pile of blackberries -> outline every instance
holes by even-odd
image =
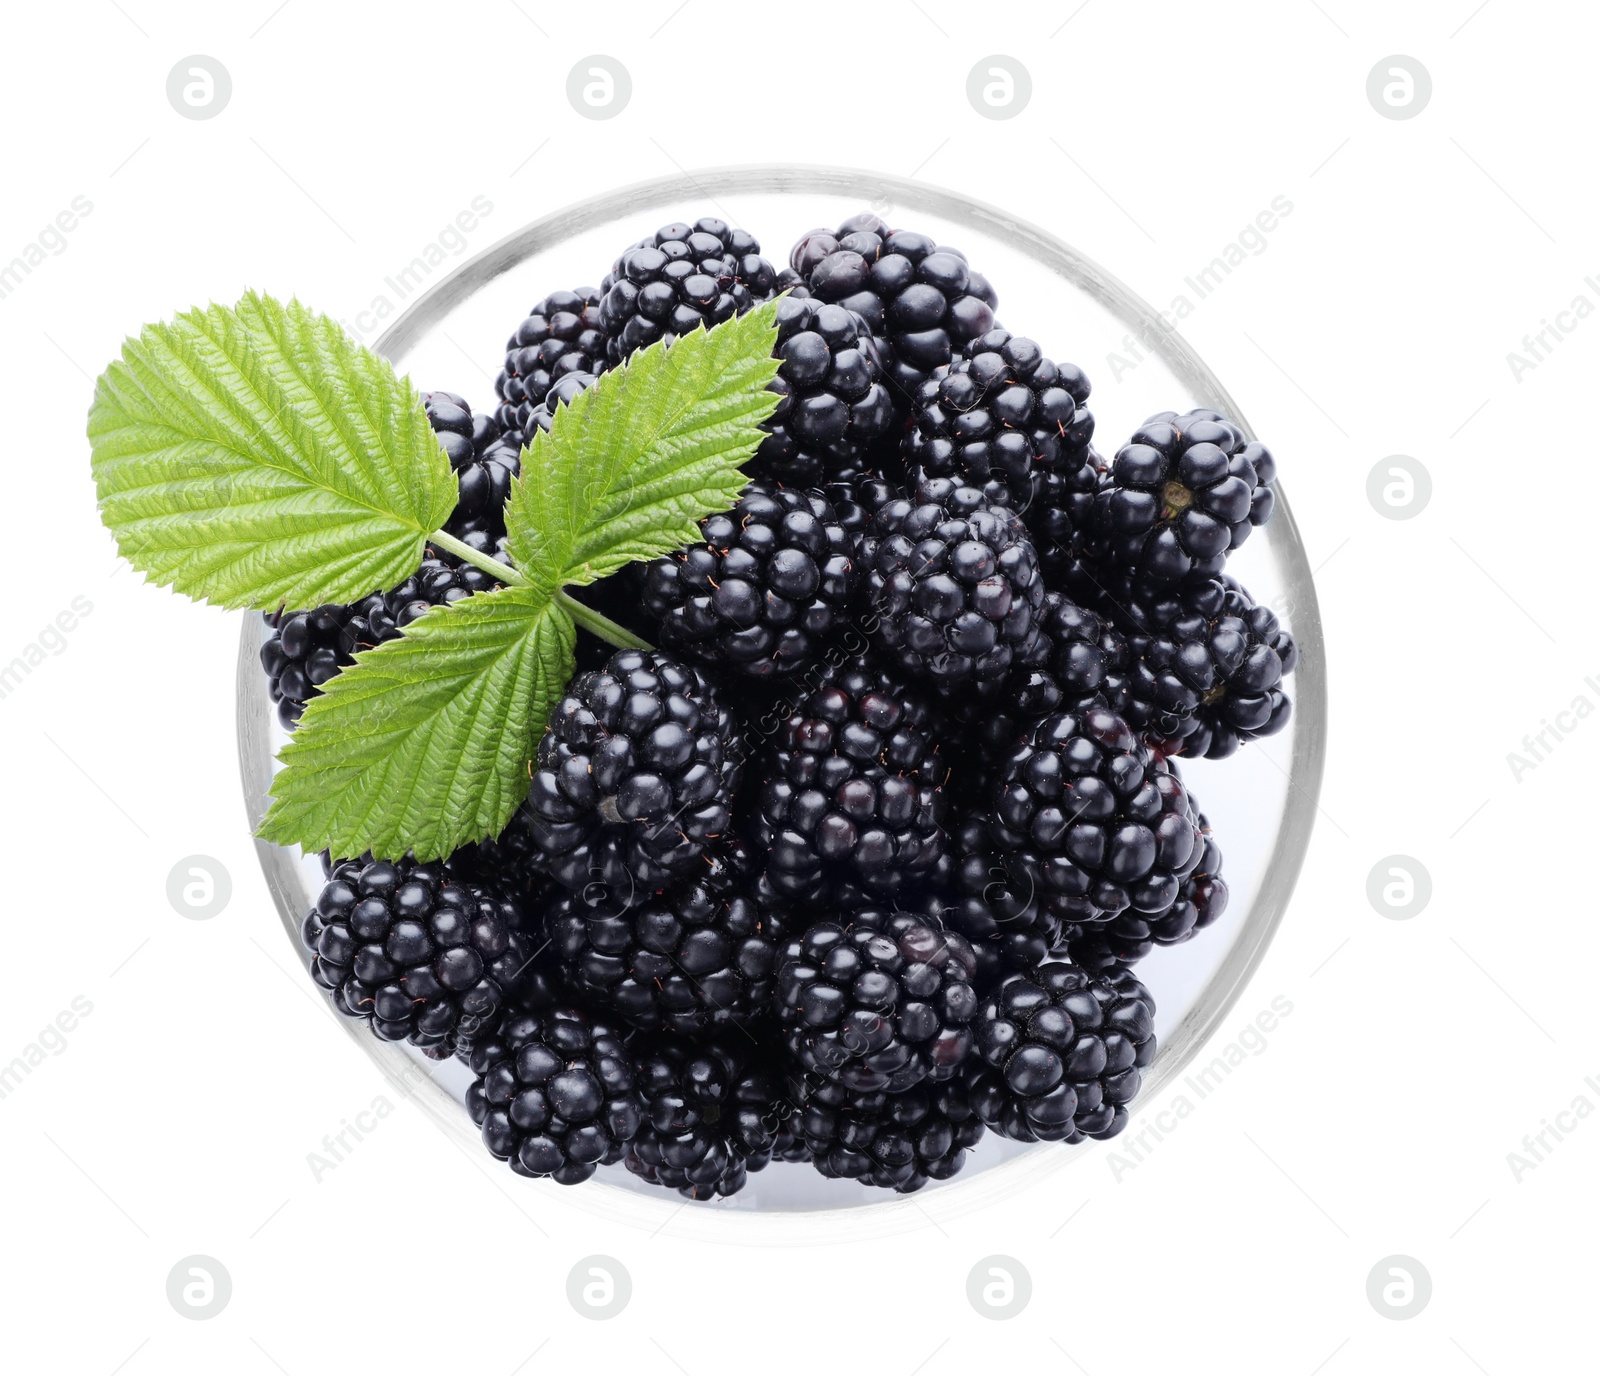
[[[1287,724],[1296,642],[1226,569],[1228,555],[1273,514],[1275,462],[1266,448],[1214,410],[1147,419],[1108,462],[1095,449],[1086,375],[996,323],[997,293],[960,251],[866,213],[802,237],[780,273],[749,234],[712,217],[664,227],[621,252],[601,286],[551,292],[509,336],[495,410],[477,415],[454,393],[427,393],[428,414],[461,480],[462,504],[448,530],[504,560],[502,507],[524,443],[557,408],[642,346],[720,323],[780,293],[777,407],[735,508],[703,519],[697,543],[583,589],[582,598],[659,649],[612,651],[580,630],[579,670],[538,741],[528,798],[502,834],[433,864],[337,859],[303,931],[315,974],[338,1010],[436,1057],[459,1056],[477,1076],[467,1102],[489,1150],[520,1173],[576,1184],[607,1163],[697,1200],[728,1196],[776,1159],[903,1192],[954,1174],[985,1130],[1028,1143],[1114,1136],[1155,1052],[1153,999],[1131,968],[1154,947],[1188,941],[1226,908],[1220,848],[1179,770],[1182,759],[1220,757]],[[418,576],[352,606],[277,613],[261,656],[285,725],[356,652],[390,638],[429,607],[493,585],[476,569],[434,550]]]

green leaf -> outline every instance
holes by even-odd
[[[421,859],[444,857],[459,846],[499,833],[527,792],[532,745],[573,672],[575,629],[568,614],[537,589],[513,586],[434,608],[407,627],[400,638],[358,655],[307,707],[272,785],[274,801],[258,832],[264,839],[348,857],[369,851],[394,859],[411,849]]]
[[[767,387],[776,373],[776,300],[757,307],[738,319],[645,348],[554,413],[550,433],[537,432],[522,456],[522,479],[514,484],[507,508],[508,546],[516,564],[531,582],[552,591],[566,584],[588,584],[635,560],[652,558],[697,540],[699,518],[731,507],[747,482],[740,468],[764,437],[759,427],[779,400]]]
[[[251,292],[232,308],[213,305],[146,328],[99,377],[87,427],[102,516],[124,558],[159,583],[223,607],[306,607],[351,600],[398,583],[419,567],[426,537],[449,517],[457,499],[457,483],[413,387],[384,360],[353,342],[331,318]]]

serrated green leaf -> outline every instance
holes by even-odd
[[[359,655],[309,703],[272,784],[274,801],[257,834],[268,840],[351,857],[367,852],[394,859],[411,849],[421,860],[443,857],[461,845],[499,833],[527,792],[532,745],[573,671],[575,629],[568,614],[537,589],[515,587],[479,594],[431,610],[405,628],[402,637]]]
[[[554,413],[550,432],[536,432],[507,505],[508,546],[517,565],[530,581],[551,591],[564,585],[590,583],[634,560],[652,558],[697,540],[699,518],[731,507],[747,482],[741,470],[763,437],[759,427],[777,405],[777,396],[766,388],[776,373],[776,302],[768,302],[734,320],[645,348]]]
[[[414,390],[385,360],[354,343],[331,318],[251,292],[230,309],[216,304],[146,328],[99,377],[87,427],[101,512],[124,558],[162,585],[226,607],[302,607],[353,601],[373,590],[397,584],[419,567],[426,537],[447,519],[457,500],[457,483]]]

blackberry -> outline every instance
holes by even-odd
[[[531,440],[537,430],[548,432],[551,428],[553,413],[559,406],[570,403],[572,399],[595,383],[600,374],[583,371],[574,371],[566,374],[552,384],[544,398],[529,410],[525,434]]]
[[[520,453],[524,433],[518,428],[506,428],[495,416],[472,412],[469,404],[457,394],[443,391],[422,392],[423,406],[457,477],[459,492],[457,506],[444,527],[447,532],[460,538],[475,532],[486,532],[491,542],[505,535],[504,510],[512,479],[520,474]]]
[[[1095,423],[1085,404],[1091,384],[1079,368],[1050,361],[1035,342],[997,327],[966,343],[961,357],[936,371],[919,387],[905,444],[907,467],[920,476],[954,478],[983,492],[989,503],[1010,506],[1029,520],[1050,475],[1062,478],[1062,490],[1094,490],[1089,444]]]
[[[624,1151],[624,1163],[630,1171],[655,1185],[676,1190],[693,1201],[731,1196],[744,1186],[749,1172],[761,1170],[772,1160],[787,1122],[780,1082],[774,1074],[740,1046],[715,1041],[701,1045],[666,1037],[641,1050],[636,1068],[644,1106],[641,1129]],[[794,1147],[786,1142],[783,1148],[792,1156]]]
[[[1177,899],[1181,885],[1202,861],[1204,850],[1192,800],[1174,771],[1153,757],[1120,715],[1093,705],[1084,712],[1052,716],[1036,726],[1012,758],[994,805],[991,831],[1015,890],[1038,896],[1054,914],[1068,921],[1104,921],[1129,908],[1141,913],[1162,913]]]
[[[790,486],[815,487],[831,479],[864,471],[868,447],[888,433],[896,420],[892,400],[883,380],[878,346],[860,317],[844,307],[788,296],[776,308],[777,343],[774,350],[780,369],[770,388],[780,396],[777,408],[763,427],[767,432],[752,463],[755,472]]]
[[[702,665],[729,668],[753,677],[789,676],[810,666],[820,642],[841,624],[859,585],[852,540],[836,520],[832,504],[817,492],[797,492],[760,481],[750,483],[731,512],[707,517],[699,523],[704,541],[653,561],[643,569],[643,604],[659,621],[661,646]]]
[[[874,515],[861,551],[872,612],[874,644],[906,673],[929,680],[944,697],[970,692],[989,697],[998,693],[1017,658],[1035,652],[1040,633],[1037,623],[1045,592],[1031,539],[1015,512],[988,503],[976,490],[943,479],[922,484],[913,496],[888,502]]]
[[[1014,1140],[1079,1142],[1084,1137],[1103,1139],[1116,1135],[1127,1122],[1127,1106],[1139,1089],[1141,1071],[1153,1058],[1157,1047],[1153,1031],[1154,1001],[1144,986],[1127,971],[1096,976],[1068,962],[1049,961],[1028,972],[1008,975],[985,1001],[975,1023],[976,1054],[966,1078],[973,1106],[989,1129]]]
[[[1035,892],[1015,887],[994,845],[987,820],[979,810],[967,811],[950,830],[950,852],[944,863],[948,898],[940,903],[944,924],[970,941],[978,964],[973,986],[982,994],[988,991],[1004,974],[1040,963],[1063,939],[1063,926]]]
[[[976,1010],[976,958],[967,940],[907,912],[866,910],[839,922],[821,921],[787,943],[779,960],[776,1009],[790,1052],[803,1069],[833,1079],[849,1090],[899,1092],[925,1080],[941,1081],[953,1077],[971,1048],[970,1022]]]
[[[772,999],[775,959],[786,934],[787,905],[757,880],[755,858],[740,842],[731,839],[706,850],[697,870],[662,893],[614,895],[601,884],[558,898],[549,910],[545,927],[573,993],[613,1011],[635,1027],[689,1034],[725,1027],[764,1011]]]
[[[913,230],[892,230],[879,217],[866,212],[846,219],[837,231],[813,230],[796,242],[789,262],[816,300],[844,305],[860,315],[874,335],[887,342],[886,376],[906,404],[915,397],[932,370],[951,362],[954,352],[992,327],[997,298],[987,279],[968,265],[965,255]]]
[[[438,864],[367,859],[336,864],[301,927],[316,982],[330,992],[335,1009],[346,1016],[363,1019],[380,1039],[408,1041],[438,1058],[453,1053],[458,1037],[476,1037],[490,1024],[527,975],[534,949],[524,932],[524,911],[497,891],[462,880]]]
[[[532,836],[550,874],[569,889],[580,890],[598,880],[619,893],[636,888],[650,892],[693,870],[709,842],[727,830],[742,750],[733,718],[699,672],[656,652],[621,650],[602,669],[577,676],[554,711],[539,746],[528,799]]]
[[[947,772],[936,743],[938,731],[926,703],[865,657],[856,656],[827,667],[816,685],[781,725],[767,753],[759,802],[760,841],[768,848],[768,875],[776,891],[787,895],[821,901],[846,884],[881,894],[895,894],[933,870],[943,850],[944,783]]]
[[[1229,895],[1228,885],[1221,875],[1222,855],[1203,814],[1197,819],[1206,844],[1202,862],[1184,883],[1177,901],[1165,913],[1150,915],[1125,910],[1110,922],[1072,928],[1066,935],[1064,947],[1070,961],[1092,972],[1106,972],[1129,966],[1144,958],[1154,947],[1182,944],[1216,921],[1226,909]]]
[[[1243,543],[1253,526],[1265,523],[1272,515],[1275,462],[1261,443],[1246,440],[1240,430],[1214,410],[1194,410],[1182,415],[1165,411],[1147,420],[1118,452],[1094,500],[1094,538],[1101,563],[1159,582],[1173,583],[1189,574],[1220,574],[1229,551]]]
[[[496,415],[503,427],[531,436],[530,416],[544,401],[553,384],[575,372],[596,375],[608,367],[607,349],[608,335],[601,322],[600,292],[594,287],[581,287],[573,291],[555,291],[533,307],[507,341],[504,366],[495,381],[495,390],[502,403]]]
[[[1181,584],[1144,593],[1122,590],[1107,599],[1128,630],[1123,661],[1109,676],[1108,690],[1134,728],[1161,754],[1213,758],[1232,755],[1242,741],[1276,733],[1287,723],[1292,708],[1281,682],[1297,665],[1299,648],[1268,608],[1257,606],[1238,582],[1225,577],[1190,577]]]
[[[671,223],[623,252],[602,284],[598,323],[606,335],[607,360],[615,366],[641,347],[731,319],[774,293],[777,273],[761,255],[756,238],[713,217],[702,217],[693,224]]]
[[[430,546],[419,571],[390,591],[372,594],[354,605],[331,604],[306,612],[268,613],[265,618],[275,633],[261,646],[260,658],[280,721],[286,729],[294,729],[308,701],[343,667],[353,662],[354,653],[396,638],[404,627],[432,608],[501,586],[489,574],[450,555],[441,554]]]
[[[911,1194],[929,1181],[949,1179],[963,1167],[968,1150],[979,1142],[985,1129],[961,1080],[916,1086],[902,1093],[856,1092],[815,1076],[794,1079],[790,1094],[798,1109],[794,1119],[797,1134],[816,1170],[825,1177],[855,1179],[864,1184]]]
[[[469,1065],[477,1077],[467,1092],[467,1105],[489,1151],[521,1175],[550,1177],[562,1184],[578,1184],[592,1176],[598,1164],[615,1164],[641,1127],[643,1107],[633,1063],[622,1037],[606,1023],[574,1008],[522,1013],[507,1019],[499,1034],[476,1046]]]

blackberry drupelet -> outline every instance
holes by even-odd
[[[437,552],[430,546],[419,571],[388,592],[375,593],[353,605],[329,604],[309,612],[266,614],[265,619],[275,632],[261,647],[261,661],[281,724],[292,731],[312,696],[359,652],[398,637],[401,630],[432,607],[453,602],[477,592],[500,586],[489,574],[452,556]],[[487,542],[480,532],[475,541],[480,545]]]
[[[485,532],[491,542],[505,535],[504,510],[512,479],[520,473],[520,452],[524,433],[519,428],[507,428],[495,416],[473,412],[464,398],[449,391],[422,392],[423,407],[456,475],[459,491],[457,506],[443,528],[460,539],[475,532]]]
[[[1144,958],[1155,947],[1182,944],[1216,921],[1226,909],[1229,893],[1226,881],[1221,877],[1222,855],[1203,813],[1197,820],[1205,841],[1204,859],[1183,886],[1177,901],[1164,914],[1148,915],[1126,910],[1109,922],[1073,928],[1065,935],[1064,952],[1072,962],[1092,972],[1105,972],[1129,966]]]
[[[875,646],[907,674],[929,681],[942,696],[998,694],[1015,662],[1036,652],[1045,591],[1031,539],[1016,513],[987,503],[978,491],[940,478],[922,484],[913,496],[888,502],[873,517],[862,550]]]
[[[1007,975],[984,1003],[974,1024],[976,1052],[965,1079],[973,1105],[987,1127],[1012,1140],[1078,1142],[1084,1137],[1102,1139],[1116,1135],[1127,1122],[1127,1107],[1139,1089],[1141,1069],[1149,1064],[1157,1049],[1153,1029],[1154,1001],[1144,986],[1127,971],[1097,976],[1065,961],[1049,961],[1028,972]]]
[[[1217,659],[1218,680],[1203,694],[1197,716],[1197,729],[1185,738],[1180,754],[1194,758],[1219,759],[1233,754],[1242,742],[1278,733],[1288,722],[1293,706],[1282,686],[1282,679],[1294,671],[1298,662],[1298,645],[1270,608],[1256,604],[1240,583],[1224,575],[1225,590],[1221,623],[1246,642],[1241,655],[1234,643],[1227,654]],[[1215,655],[1218,637],[1213,626],[1212,646]]]
[[[302,925],[302,940],[312,955],[312,977],[331,994],[336,1011],[363,1020],[384,1040],[407,1040],[437,1058],[452,1054],[458,1037],[478,1037],[517,991],[531,964],[534,948],[524,933],[524,911],[497,891],[461,880],[441,864],[367,859],[337,863]]]
[[[731,1196],[744,1186],[749,1172],[762,1170],[772,1159],[787,1119],[779,1077],[756,1057],[745,1041],[696,1044],[674,1038],[661,1038],[640,1049],[637,1068],[644,1109],[640,1131],[624,1150],[624,1163],[630,1171],[653,1184],[676,1190],[693,1201]]]
[[[595,376],[609,367],[607,353],[608,334],[601,323],[601,293],[594,287],[581,287],[573,291],[556,291],[534,306],[507,341],[504,366],[495,382],[495,390],[502,403],[496,415],[503,427],[531,436],[530,415],[543,403],[552,385],[576,371]]]
[[[819,493],[794,491],[760,480],[750,483],[731,512],[710,516],[699,522],[704,541],[650,562],[643,570],[643,599],[646,610],[659,621],[661,646],[702,666],[727,668],[752,677],[789,676],[810,667],[821,643],[842,624],[860,583],[854,557],[855,543],[838,523],[831,503]]]
[[[966,810],[950,829],[950,851],[942,865],[938,904],[945,927],[968,938],[978,962],[973,987],[983,995],[1005,974],[1039,964],[1062,940],[1062,925],[1035,893],[1015,887],[994,845],[986,817],[980,809]]]
[[[801,238],[791,251],[790,264],[817,300],[844,305],[861,316],[873,334],[890,345],[885,372],[902,405],[908,405],[932,370],[949,363],[961,346],[992,328],[997,298],[987,279],[970,267],[961,251],[936,244],[929,236],[907,230],[892,230],[879,217],[865,212],[846,219],[837,231],[813,230]]]
[[[1080,368],[1050,361],[1035,342],[997,327],[966,343],[961,357],[936,371],[918,389],[904,450],[907,467],[918,476],[954,478],[981,491],[992,504],[1008,505],[1031,521],[1033,509],[1052,475],[1060,478],[1059,490],[1093,490],[1094,480],[1089,447],[1095,421],[1085,405],[1091,386]]]
[[[860,317],[842,306],[789,296],[779,304],[776,316],[778,373],[770,387],[780,398],[775,412],[762,426],[767,432],[752,463],[752,472],[792,487],[816,487],[840,477],[848,478],[869,468],[868,450],[889,432],[896,419],[892,399],[884,383],[878,346]]]
[[[1035,895],[1057,916],[1068,922],[1104,921],[1129,908],[1141,913],[1162,913],[1177,899],[1182,884],[1202,861],[1204,849],[1191,797],[1173,770],[1154,758],[1119,715],[1095,705],[1082,712],[1052,716],[1036,726],[1012,758],[994,804],[991,831],[1015,890]]]
[[[614,1164],[641,1127],[643,1107],[633,1061],[622,1037],[609,1024],[575,1008],[523,1013],[508,1018],[498,1035],[477,1045],[469,1063],[477,1078],[467,1092],[467,1105],[489,1151],[521,1175],[550,1177],[562,1184],[577,1184],[591,1177],[599,1164]]]
[[[759,881],[756,858],[742,843],[733,838],[710,847],[689,876],[656,894],[612,893],[602,884],[559,897],[548,911],[545,928],[573,993],[640,1029],[692,1034],[724,1027],[764,1012],[772,1000],[775,960],[787,933],[788,904]]]
[[[939,731],[925,702],[864,655],[827,666],[817,684],[780,726],[763,761],[758,823],[761,843],[768,848],[768,876],[778,893],[822,901],[846,886],[894,895],[933,870],[943,850],[944,783],[947,772],[936,743]]]
[[[803,1069],[837,1081],[848,1090],[900,1092],[926,1080],[943,1081],[955,1075],[972,1046],[968,1025],[977,1009],[975,956],[967,940],[912,913],[864,909],[839,922],[822,921],[788,941],[780,958],[775,1006],[791,1054]]]
[[[671,223],[623,252],[601,285],[600,326],[607,335],[607,359],[614,366],[645,345],[725,322],[773,294],[778,274],[762,256],[756,238],[713,217],[702,217],[693,224]]]
[[[1214,411],[1199,410],[1180,415],[1166,411],[1146,421],[1117,453],[1094,500],[1093,539],[1103,574],[1120,568],[1156,583],[1172,583],[1192,574],[1219,574],[1231,549],[1243,543],[1253,526],[1269,520],[1274,502],[1269,484],[1275,475],[1275,464],[1265,446],[1245,440],[1238,429]]]
[[[797,1107],[796,1132],[816,1170],[825,1177],[854,1179],[864,1184],[911,1194],[929,1181],[949,1179],[963,1168],[968,1150],[979,1142],[985,1129],[961,1080],[921,1085],[897,1094],[855,1092],[817,1076],[793,1077],[790,1094]]]
[[[593,385],[600,374],[573,370],[554,382],[541,401],[530,409],[525,433],[530,441],[537,431],[550,431],[554,411]]]
[[[551,876],[575,891],[599,880],[617,893],[654,890],[693,871],[708,844],[727,830],[743,752],[733,717],[699,672],[657,652],[625,650],[615,653],[603,670],[578,675],[554,711],[541,741],[528,797],[533,839]]]

